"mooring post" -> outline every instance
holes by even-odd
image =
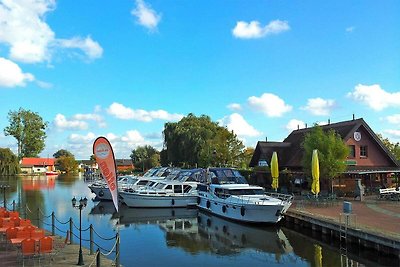
[[[73,244],[73,223],[72,218],[71,216],[69,221],[70,231],[70,244]]]
[[[118,232],[116,235],[116,264],[115,262],[116,266],[116,267],[120,267],[120,237]]]
[[[97,249],[96,260],[96,267],[100,267],[101,265],[101,257],[100,248]]]
[[[37,225],[39,228],[40,224],[40,208],[37,208]]]
[[[90,224],[90,255],[93,255],[93,246],[94,242],[93,237],[93,226],[94,225]]]
[[[16,209],[16,204],[14,199],[13,201],[13,211],[17,210]]]
[[[52,217],[52,236],[56,235],[55,234],[55,217],[54,210],[51,215]]]

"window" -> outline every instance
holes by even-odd
[[[174,188],[174,193],[182,193],[182,186],[180,185],[175,185]]]
[[[368,146],[360,146],[360,157],[364,157],[362,158],[368,157]]]
[[[348,146],[349,148],[349,156],[347,157],[351,158],[355,158],[355,145],[350,145]]]

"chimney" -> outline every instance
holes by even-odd
[[[330,119],[328,119],[328,125],[330,125]]]
[[[265,138],[265,142],[268,142],[268,138],[266,136]]]
[[[355,119],[355,114],[353,112],[352,118],[353,116],[353,122]]]

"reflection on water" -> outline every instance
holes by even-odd
[[[150,209],[132,208],[122,205],[117,214],[112,202],[95,202],[89,201],[88,206],[82,212],[82,227],[86,228],[91,224],[100,235],[107,237],[114,236],[118,230],[121,237],[121,263],[125,266],[156,266],[162,262],[163,266],[208,266],[309,266],[344,266],[350,262],[352,266],[398,265],[398,261],[373,254],[373,257],[368,257],[364,251],[348,252],[347,258],[341,257],[339,247],[333,241],[321,239],[318,234],[307,232],[301,228],[291,230],[283,227],[273,226],[252,226],[231,221],[192,209],[179,208],[173,209]],[[73,196],[91,199],[95,196],[90,191],[81,176],[60,176],[56,178],[35,177],[9,178],[5,180],[10,186],[6,193],[8,205],[14,200],[21,214],[25,214],[24,208],[26,204],[29,208],[25,215],[34,222],[49,230],[50,226],[37,219],[37,215],[49,214],[54,211],[59,221],[66,222],[71,216],[76,223],[79,217],[79,212],[71,207],[71,200]],[[110,249],[113,245],[112,241],[95,240],[103,247]],[[84,246],[89,247],[88,242],[82,242]],[[0,195],[0,202],[4,196]]]

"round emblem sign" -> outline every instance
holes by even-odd
[[[103,159],[107,158],[110,152],[109,147],[105,144],[100,144],[96,147],[95,152],[95,154],[97,158]]]
[[[361,133],[359,132],[354,132],[354,140],[356,141],[360,141],[361,139]]]

